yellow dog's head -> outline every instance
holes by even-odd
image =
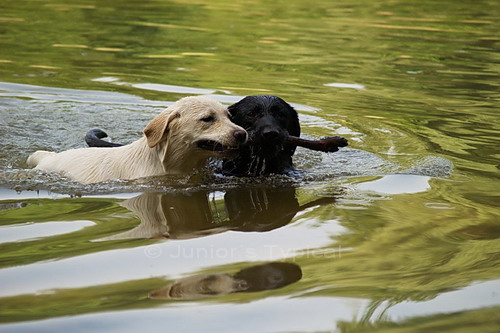
[[[198,97],[186,97],[181,99],[170,106],[158,116],[153,119],[146,127],[144,131],[149,147],[154,148],[162,142],[167,141],[170,148],[174,145],[174,149],[182,149],[191,151],[203,155],[208,155],[223,156],[236,150],[240,144],[246,143],[247,137],[247,133],[243,128],[231,122],[227,108],[220,103],[209,98],[196,96]]]

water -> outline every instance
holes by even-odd
[[[498,188],[499,86],[499,6],[496,1],[457,2],[447,1],[365,1],[174,1],[85,1],[11,1],[0,4],[0,245],[0,331],[138,331],[167,327],[173,331],[268,332],[313,331],[338,332],[423,331],[497,332],[500,288]],[[84,185],[27,169],[25,158],[36,149],[62,150],[84,146],[83,137],[89,128],[104,128],[115,142],[129,143],[139,137],[145,124],[165,106],[186,95],[207,95],[228,105],[248,94],[276,94],[293,104],[300,114],[303,136],[311,138],[339,134],[349,139],[350,146],[332,155],[298,149],[293,162],[304,172],[294,177],[275,176],[252,179],[224,177],[203,169],[194,177],[171,177]],[[154,299],[147,296],[163,287],[171,291],[166,298]],[[288,262],[302,273],[298,276],[275,263]]]

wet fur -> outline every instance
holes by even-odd
[[[232,121],[246,130],[249,136],[247,144],[241,146],[237,157],[231,160],[227,159],[222,162],[222,173],[226,175],[245,176],[254,176],[286,173],[294,170],[292,159],[296,146],[285,143],[288,135],[300,137],[300,127],[298,115],[294,108],[277,96],[260,95],[246,97],[228,108]]]
[[[236,158],[222,160],[222,174],[236,176],[255,176],[288,173],[294,171],[292,159],[296,146],[285,142],[288,135],[300,137],[300,126],[297,113],[293,107],[277,96],[263,95],[256,95],[246,97],[228,108],[233,122],[247,130],[249,139],[245,145],[241,145]],[[87,133],[85,140],[90,147],[109,147],[118,145],[100,139],[107,136],[105,132],[94,128]]]
[[[236,146],[246,140],[246,135],[242,128],[232,123],[229,119],[227,109],[219,102],[203,97],[186,97],[176,102],[152,120],[144,129],[144,136],[135,142],[124,146],[108,148],[86,148],[74,149],[58,153],[45,151],[37,151],[28,158],[28,165],[37,169],[52,172],[59,172],[72,179],[82,183],[92,183],[115,179],[133,179],[151,176],[158,176],[170,174],[186,174],[194,169],[203,167],[210,156],[220,156],[220,152],[201,149],[198,144],[204,140],[209,140],[225,146]]]

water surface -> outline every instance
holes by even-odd
[[[0,251],[0,331],[148,331],[168,326],[172,331],[269,332],[312,331],[331,332],[426,331],[497,332],[499,328],[500,253],[498,122],[499,90],[499,7],[496,1],[457,2],[451,1],[367,1],[145,1],[10,1],[0,4]],[[166,106],[186,95],[205,95],[229,105],[250,94],[278,94],[298,109],[304,138],[339,135],[349,138],[349,146],[332,155],[298,149],[293,162],[303,172],[295,177],[274,176],[251,179],[222,177],[209,168],[191,177],[169,177],[130,181],[115,181],[84,186],[61,177],[27,170],[26,157],[37,149],[62,150],[84,146],[83,137],[88,128],[100,127],[109,133],[113,141],[127,143],[139,138],[146,123]]]

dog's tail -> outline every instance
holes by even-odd
[[[29,167],[36,167],[42,160],[48,156],[55,154],[57,153],[53,152],[39,150],[29,156],[27,160],[27,163]]]
[[[101,139],[109,136],[105,132],[100,129],[91,129],[86,133],[85,137],[85,141],[89,147],[118,147],[123,145],[121,144],[106,141]]]

